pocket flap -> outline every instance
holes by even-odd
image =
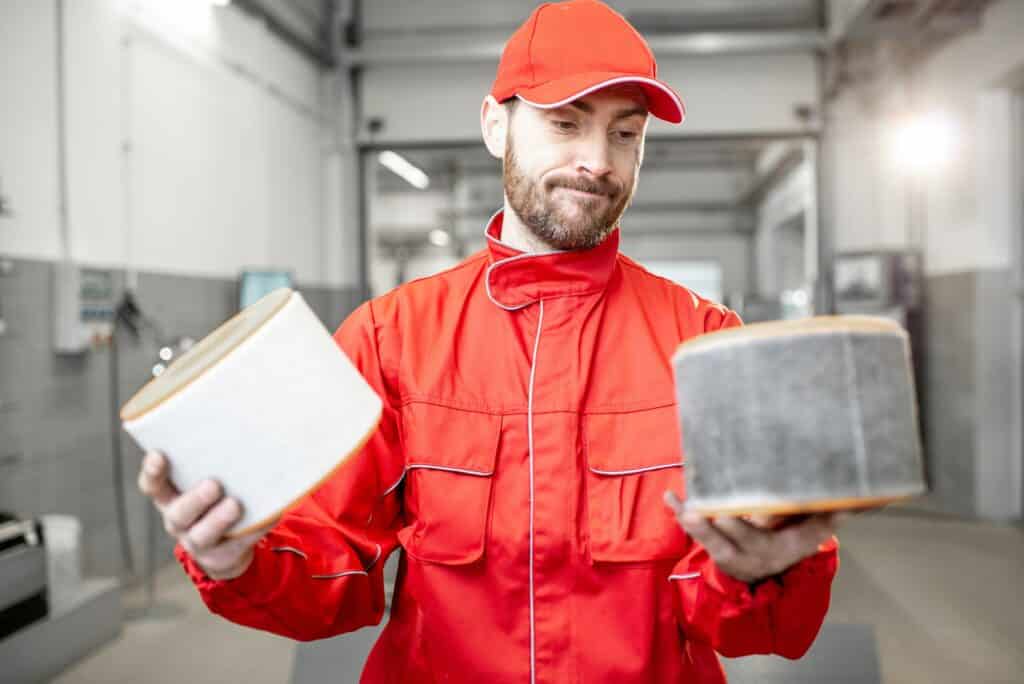
[[[428,403],[414,403],[405,406],[402,413],[403,439],[407,469],[430,468],[483,476],[493,475],[500,435],[501,416],[452,408]]]
[[[610,414],[590,414],[585,417],[586,444],[588,469],[586,481],[590,557],[597,562],[619,562],[642,563],[682,557],[687,547],[687,538],[672,513],[663,502],[664,491],[671,490],[682,499],[684,489],[680,440],[675,405],[634,412]]]
[[[680,467],[683,463],[678,415],[675,404],[653,409],[623,413],[587,414],[585,424],[588,467],[595,473],[613,475],[628,474],[663,468]]]
[[[402,419],[406,466],[404,498],[407,525],[398,532],[399,540],[410,556],[423,561],[451,565],[471,563],[481,558],[484,552],[490,511],[491,492],[502,423],[501,416],[424,403],[414,403],[404,407]]]

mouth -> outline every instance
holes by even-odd
[[[608,194],[597,192],[592,192],[570,188],[563,186],[558,186],[558,189],[563,191],[574,197],[582,199],[608,199]]]

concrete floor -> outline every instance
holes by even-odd
[[[853,517],[841,529],[841,566],[827,623],[867,625],[873,629],[883,682],[887,684],[973,684],[1024,683],[1024,528],[966,522],[890,511]],[[239,627],[208,614],[177,566],[170,566],[160,575],[156,618],[130,619],[119,639],[71,668],[55,680],[56,684],[164,682],[237,682],[277,684],[290,681],[296,645],[285,639]],[[137,613],[144,604],[144,593],[135,589],[126,593],[126,613]]]

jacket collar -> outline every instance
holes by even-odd
[[[513,311],[545,298],[584,295],[603,290],[609,280],[614,269],[618,252],[620,230],[617,226],[600,245],[590,249],[533,253],[522,252],[500,240],[503,217],[503,209],[491,217],[485,232],[487,239],[490,264],[487,269],[485,283],[488,297],[499,307]]]

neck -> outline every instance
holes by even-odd
[[[510,206],[506,197],[504,204],[504,212],[500,238],[502,242],[514,248],[527,253],[562,251],[556,249],[536,236],[523,224],[518,215]]]

